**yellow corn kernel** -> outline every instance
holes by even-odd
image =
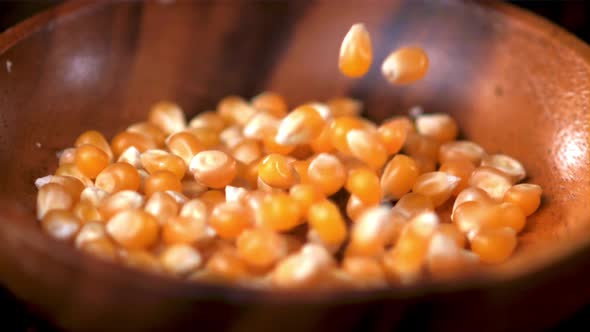
[[[346,179],[346,171],[339,159],[332,155],[327,153],[320,153],[313,158],[308,166],[307,175],[307,179],[308,183],[312,184],[327,196],[329,196],[335,193],[341,189],[345,183]]]
[[[512,229],[507,227],[505,228],[480,230],[471,241],[471,250],[478,255],[481,262],[488,264],[496,264],[505,261],[514,251],[517,245],[517,241],[516,232]]]
[[[323,127],[321,131],[318,136],[309,143],[310,147],[314,153],[319,153],[326,152],[326,153],[335,151],[331,141],[331,129],[330,131],[331,122],[327,122]]]
[[[459,194],[455,200],[453,206],[452,213],[451,217],[453,217],[454,212],[458,206],[465,202],[472,201],[478,201],[478,202],[490,205],[496,202],[483,190],[479,188],[469,187],[459,193]]]
[[[287,255],[288,251],[287,242],[283,236],[268,229],[258,228],[260,229],[252,229],[243,231],[237,239],[236,243],[238,256],[248,264],[254,267],[264,269],[268,268]]]
[[[179,204],[171,196],[164,192],[154,192],[151,196],[147,201],[143,210],[158,219],[160,225],[166,224],[169,219],[174,217],[178,215],[179,209]]]
[[[264,226],[276,231],[287,231],[292,229],[302,222],[302,212],[298,203],[290,195],[283,193],[274,193],[263,196],[260,202],[260,206],[257,212],[260,219],[260,225]]]
[[[431,199],[435,207],[441,206],[443,204],[450,198],[452,193],[460,181],[460,178],[443,172],[428,172],[430,173],[425,173],[419,176],[413,186],[412,190],[413,192],[427,196]]]
[[[67,148],[63,150],[58,152],[57,155],[59,159],[59,163],[58,163],[60,166],[64,164],[74,164],[75,162],[75,148]]]
[[[381,141],[376,133],[372,133],[367,130],[353,129],[348,132],[346,137],[349,151],[354,157],[362,161],[372,168],[375,169],[380,169],[385,163],[387,159],[388,153],[385,147],[381,142]]]
[[[156,171],[148,176],[144,184],[144,192],[148,197],[157,192],[171,191],[180,192],[182,191],[182,183],[174,173],[164,170],[160,171]]]
[[[100,222],[90,222],[81,226],[81,227],[75,238],[75,247],[79,248],[83,247],[86,243],[91,242],[98,239],[107,238],[106,228],[104,224]]]
[[[498,170],[507,176],[512,182],[512,183],[516,183],[522,180],[526,177],[526,172],[523,165],[517,160],[509,156],[502,154],[496,154],[483,157],[481,162],[481,166],[490,167],[494,168]]]
[[[438,157],[439,162],[443,164],[448,161],[453,160],[460,159],[469,161],[476,166],[478,166],[485,154],[484,149],[476,143],[468,141],[455,141],[446,143],[440,146]]]
[[[89,144],[84,144],[77,147],[75,155],[75,159],[76,167],[86,176],[91,179],[94,179],[109,163],[109,156],[101,149],[93,145]]]
[[[410,133],[407,137],[403,148],[406,153],[411,156],[415,158],[422,158],[434,161],[436,161],[439,153],[440,145],[442,144],[433,138],[415,133]]]
[[[429,196],[414,192],[410,192],[402,196],[396,203],[394,209],[406,218],[410,219],[421,213],[431,211],[432,213],[435,209],[435,206],[432,200]]]
[[[459,178],[460,180],[454,190],[452,194],[456,196],[462,191],[468,187],[469,183],[469,179],[471,175],[475,169],[475,167],[470,161],[463,159],[455,159],[447,161],[440,166],[439,171],[444,172],[448,174]]]
[[[150,247],[155,244],[158,239],[159,227],[157,219],[150,214],[141,210],[134,209],[130,209],[119,212],[109,219],[106,225],[106,229],[109,235],[118,243],[124,247],[130,249],[142,249]]]
[[[522,184],[518,184],[512,187],[504,194],[503,201],[512,203],[516,205],[521,208],[522,212],[527,216],[529,216],[535,212],[539,207],[541,202],[541,198],[542,190],[540,186],[533,184],[524,183]]]
[[[279,154],[270,154],[262,160],[261,164],[259,165],[258,172],[260,179],[270,186],[283,189],[287,189],[294,185],[297,181],[297,174],[287,157]]]
[[[296,147],[295,145],[284,145],[277,143],[276,139],[277,129],[275,128],[269,128],[266,132],[262,140],[263,140],[264,149],[267,154],[277,153],[278,154],[287,155],[294,151]]]
[[[363,257],[346,257],[342,262],[342,268],[352,279],[353,284],[357,287],[364,288],[381,288],[387,286],[386,276],[382,266],[376,259]]]
[[[378,134],[381,141],[384,145],[389,155],[392,155],[397,153],[401,150],[405,143],[408,133],[408,127],[412,125],[407,118],[396,118],[387,121],[381,124],[378,128]]]
[[[501,200],[506,192],[512,185],[510,178],[500,171],[491,167],[482,166],[473,171],[469,180],[469,184],[470,186],[479,188],[485,191],[493,199],[497,201]]]
[[[129,190],[125,190],[116,193],[108,197],[102,201],[98,207],[98,209],[103,220],[108,220],[113,217],[117,213],[125,210],[134,209],[138,209],[142,207],[144,203],[144,199],[142,195],[134,191]]]
[[[234,159],[242,163],[247,165],[259,159],[262,155],[262,148],[261,144],[257,141],[252,139],[246,139],[239,143],[231,149],[231,154]]]
[[[315,203],[325,199],[325,195],[312,185],[308,184],[297,184],[290,188],[289,195],[299,204],[301,212],[306,215],[310,206]]]
[[[37,219],[40,220],[51,210],[70,210],[74,204],[74,200],[71,195],[66,189],[65,187],[57,183],[48,183],[40,188],[37,195]]]
[[[134,132],[125,131],[125,132],[120,133],[113,138],[111,142],[111,148],[113,152],[114,156],[118,158],[125,150],[132,146],[136,148],[141,152],[145,151],[149,149],[153,149],[157,148],[157,144],[151,137],[141,134]]]
[[[217,233],[222,239],[235,239],[246,229],[251,227],[254,223],[254,216],[248,207],[237,203],[228,203],[224,202],[222,203],[218,203],[212,210],[209,220],[209,224]]]
[[[358,198],[364,203],[370,205],[379,204],[381,197],[381,190],[379,178],[375,172],[367,168],[356,168],[349,172],[345,187],[351,194]]]
[[[337,205],[328,200],[325,200],[312,204],[307,214],[307,217],[311,228],[316,231],[321,240],[328,245],[339,246],[346,239],[347,233],[346,225],[344,220]]]
[[[62,185],[65,189],[71,196],[74,201],[78,201],[80,199],[82,191],[85,189],[85,185],[78,179],[74,177],[68,176],[61,176],[57,175],[55,176],[51,176],[48,183],[57,183]]]
[[[159,256],[160,262],[166,272],[178,276],[184,276],[189,274],[199,268],[203,262],[202,256],[198,250],[186,244],[175,244],[167,247]]]
[[[349,97],[337,97],[327,100],[326,104],[329,109],[330,114],[334,117],[345,116],[360,116],[363,108],[363,103],[359,100],[354,99]]]
[[[287,114],[288,108],[287,104],[285,100],[280,94],[270,91],[266,91],[254,97],[251,101],[253,107],[259,110],[264,111],[274,116],[279,118],[283,117]]]
[[[381,187],[384,197],[396,200],[400,198],[410,190],[416,181],[419,175],[419,171],[415,161],[410,157],[400,154],[398,154],[387,163],[381,177]]]
[[[86,223],[96,221],[102,222],[103,219],[97,207],[88,202],[79,201],[74,207],[72,211],[75,216],[79,219],[81,223]]]
[[[211,275],[212,281],[219,282],[239,282],[247,280],[251,277],[246,264],[238,256],[234,249],[230,250],[220,250],[214,253],[209,259],[205,267],[205,271]]]
[[[92,186],[93,184],[92,180],[83,174],[77,167],[75,163],[70,164],[66,163],[64,163],[59,166],[55,173],[56,176],[66,176],[73,177],[79,180],[83,183],[84,186]]]
[[[466,240],[465,236],[459,229],[455,224],[449,223],[441,223],[438,227],[437,232],[442,234],[446,237],[452,239],[458,248],[464,248],[466,245]]]
[[[147,122],[141,122],[132,125],[128,127],[126,131],[139,134],[144,136],[151,140],[159,147],[163,146],[167,135],[164,131],[154,124]]]
[[[202,151],[195,155],[190,162],[189,169],[194,176],[196,180],[212,188],[222,188],[231,183],[237,174],[237,166],[235,160],[224,152],[215,150],[205,150],[207,151]]]
[[[112,161],[113,157],[113,153],[110,146],[108,142],[105,138],[100,132],[93,130],[89,130],[80,135],[76,140],[74,146],[77,148],[83,145],[89,144],[94,146],[98,148],[104,152],[108,157],[108,161]]]
[[[213,111],[204,111],[206,112],[201,112],[194,117],[189,123],[189,128],[208,128],[212,130],[217,133],[220,133],[225,127],[225,122],[223,118],[217,113]]]
[[[188,128],[186,132],[190,133],[192,135],[200,142],[204,149],[211,149],[215,148],[219,146],[221,142],[218,132],[211,128],[205,127],[199,127],[195,128]]]
[[[346,116],[342,116],[333,119],[330,123],[329,132],[330,144],[337,150],[345,154],[350,154],[350,151],[347,138],[348,132],[355,129],[365,129],[365,125],[358,117]]]
[[[183,159],[173,154],[171,154],[163,150],[152,149],[146,151],[142,153],[140,157],[143,168],[151,174],[152,174],[158,171],[168,171],[174,174],[179,180],[183,178],[186,171],[186,167],[185,163]]]
[[[359,216],[368,208],[372,206],[364,203],[364,202],[354,195],[350,195],[345,210],[346,210],[346,214],[350,220],[354,221],[358,221]]]
[[[325,121],[314,107],[308,105],[304,105],[297,108],[284,117],[279,125],[275,139],[276,142],[281,145],[292,145],[305,144],[310,142],[318,136],[321,132],[325,123]]]
[[[186,129],[186,122],[185,115],[181,108],[177,104],[166,101],[162,101],[153,105],[149,112],[148,119],[149,122],[157,126],[168,135]]]
[[[394,242],[403,227],[408,222],[402,216],[392,211],[389,207],[383,206],[375,206],[366,209],[358,218],[352,227],[350,239],[346,253],[347,256],[365,256],[378,257],[383,253],[386,246]]]
[[[185,179],[181,182],[182,186],[182,193],[191,199],[199,196],[206,191],[207,191],[207,187],[201,183],[197,182],[194,178],[188,178],[190,179]]]
[[[338,65],[341,73],[349,77],[356,78],[363,76],[368,72],[372,62],[372,47],[369,33],[362,23],[355,23],[350,29],[345,36],[340,49]]]
[[[168,245],[182,243],[196,245],[205,243],[212,239],[215,234],[213,230],[209,228],[203,218],[199,219],[195,218],[178,216],[174,216],[165,223],[162,228],[162,239],[164,243]]]
[[[50,236],[58,240],[72,242],[80,228],[81,221],[71,212],[66,210],[53,209],[46,213],[41,222],[42,229]]]
[[[293,289],[300,289],[312,287],[320,284],[327,273],[335,264],[333,259],[326,249],[318,245],[312,244],[305,244],[300,251],[280,261],[272,272],[271,276],[273,286],[278,288]]]
[[[141,182],[141,179],[136,168],[126,163],[122,162],[121,163],[117,162],[108,166],[99,173],[95,181],[95,186],[109,193],[114,193],[123,190],[138,190]]]
[[[123,152],[119,157],[116,162],[125,162],[129,164],[138,169],[142,169],[141,157],[141,153],[133,146],[132,146],[123,151]]]
[[[405,84],[412,83],[421,79],[426,75],[429,65],[429,59],[423,49],[416,47],[402,47],[389,54],[382,64],[381,70],[384,77],[392,84]]]
[[[187,166],[194,156],[205,149],[205,146],[190,132],[183,131],[175,133],[168,137],[166,141],[166,145],[171,153],[183,159]]]

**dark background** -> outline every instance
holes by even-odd
[[[590,44],[590,1],[578,0],[563,1],[549,0],[538,0],[536,1],[508,1],[516,5],[527,9],[547,18],[573,33]],[[19,302],[7,291],[0,286],[0,309],[2,313],[2,331],[28,332],[54,332],[50,325],[41,319],[36,317],[27,306]],[[0,32],[36,13],[53,6],[62,1],[54,0],[0,0]],[[563,321],[559,326],[553,327],[556,331],[567,330],[590,331],[590,298],[589,306],[570,318]]]

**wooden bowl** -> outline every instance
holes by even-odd
[[[284,331],[333,330],[389,330],[393,327],[475,329],[480,330],[531,329],[549,326],[590,300],[587,274],[590,270],[590,175],[589,166],[590,48],[563,30],[538,17],[504,4],[483,4],[453,0],[439,1],[350,1],[236,2],[222,1],[70,2],[37,16],[0,35],[0,279],[6,287],[60,327],[70,330],[156,330],[214,328],[236,331],[279,329]],[[352,95],[365,101],[368,117],[378,120],[396,113],[405,113],[412,105],[421,105],[429,112],[450,112],[458,121],[465,136],[481,144],[490,151],[507,153],[523,161],[533,182],[544,187],[544,205],[531,219],[522,236],[518,252],[508,263],[451,281],[385,291],[293,294],[271,293],[196,284],[154,276],[105,263],[51,240],[41,232],[34,218],[35,178],[51,173],[56,167],[55,152],[68,146],[84,130],[97,129],[111,135],[133,121],[145,118],[149,105],[164,98],[176,101],[191,115],[214,107],[220,98],[231,93],[249,97],[268,88],[284,94],[292,105],[312,99],[322,99],[338,95]],[[364,21],[372,35],[376,61],[381,61],[389,51],[404,44],[425,47],[431,59],[431,69],[425,81],[406,87],[391,87],[381,78],[378,63],[360,80],[347,79],[337,72],[337,57],[340,41],[352,22]]]

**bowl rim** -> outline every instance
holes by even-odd
[[[160,296],[190,299],[201,297],[220,299],[235,303],[288,304],[316,304],[337,301],[344,303],[368,302],[383,299],[401,299],[454,292],[476,292],[482,290],[520,289],[529,287],[532,275],[538,280],[546,280],[559,272],[573,267],[590,257],[590,239],[577,241],[562,246],[551,258],[534,262],[531,268],[517,273],[493,273],[483,270],[446,281],[431,280],[407,286],[391,286],[383,289],[365,290],[345,290],[336,292],[300,291],[269,291],[229,286],[205,284],[142,272],[117,264],[108,263],[75,250],[69,245],[54,240],[17,223],[2,223],[18,238],[32,249],[41,253],[47,245],[55,248],[52,258],[64,267],[79,269],[86,265],[92,265],[92,270],[98,272],[93,277],[98,280],[105,279],[111,281],[110,285],[126,287],[130,286]],[[110,5],[114,1],[68,0],[63,3],[41,12],[0,33],[0,57],[12,47],[41,30],[74,18],[100,7]],[[584,59],[586,65],[590,68],[590,46],[561,27],[535,14],[510,4],[499,2],[459,0],[447,0],[467,6],[474,6],[508,17],[541,35],[554,39]],[[0,220],[7,219],[3,211],[0,215]],[[508,284],[502,282],[508,279],[512,282]]]

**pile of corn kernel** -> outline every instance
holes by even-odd
[[[148,271],[194,280],[266,288],[371,288],[413,283],[422,279],[452,276],[478,264],[493,264],[505,261],[517,247],[517,234],[525,228],[526,218],[539,208],[542,189],[536,184],[519,183],[527,176],[522,163],[504,154],[488,154],[475,142],[457,140],[459,126],[447,114],[419,114],[393,117],[377,124],[359,116],[363,110],[361,101],[344,97],[301,105],[290,111],[282,95],[266,91],[249,101],[233,95],[220,100],[216,110],[199,113],[188,122],[179,105],[163,101],[151,107],[147,121],[134,124],[108,141],[99,131],[85,131],[74,141],[74,146],[61,152],[55,174],[38,179],[37,216],[44,231],[58,240],[70,242],[77,248],[105,259]],[[400,58],[399,51],[384,61],[383,72],[391,83],[410,82],[423,76],[426,68],[422,60],[413,70],[386,70]],[[347,59],[350,54],[341,52],[340,70],[349,76],[362,76],[368,69],[366,51],[360,61]],[[419,51],[405,49],[401,58],[412,63],[422,56]]]

